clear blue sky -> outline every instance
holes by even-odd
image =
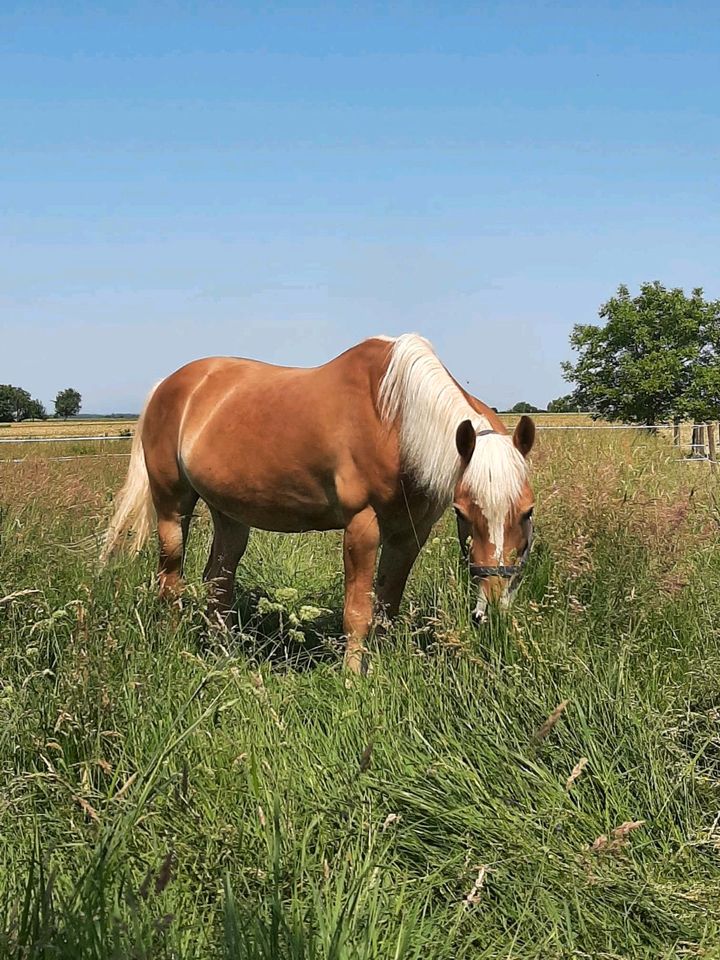
[[[80,389],[86,411],[136,410],[149,385],[187,360],[209,354],[247,355],[289,364],[315,364],[373,333],[417,330],[431,338],[448,367],[486,401],[502,407],[523,398],[542,406],[566,389],[559,371],[573,323],[590,321],[618,284],[654,279],[720,296],[718,253],[720,234],[720,6],[709,3],[349,3],[317,4],[217,2],[4,2],[0,8],[0,381],[23,385],[48,404],[61,386]]]

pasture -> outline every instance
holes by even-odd
[[[374,672],[368,679],[349,678],[340,669],[341,554],[339,534],[279,537],[255,532],[237,578],[243,633],[234,639],[207,632],[200,581],[211,529],[202,511],[195,522],[183,608],[167,608],[154,598],[154,549],[96,570],[97,541],[127,464],[123,457],[0,465],[0,903],[0,955],[38,958],[143,957],[321,960],[619,957],[720,957],[720,526],[715,479],[705,463],[681,463],[667,439],[640,434],[541,431],[533,454],[537,542],[512,614],[477,630],[468,621],[472,602],[450,515],[439,524],[410,577],[401,619],[373,649]]]
[[[7,438],[36,438],[45,439],[54,437],[117,436],[127,435],[134,427],[135,419],[105,418],[92,419],[72,418],[67,420],[61,419],[35,420],[29,420],[18,423],[0,423],[0,439]]]

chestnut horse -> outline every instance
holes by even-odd
[[[128,531],[134,530],[134,548],[140,549],[156,519],[160,547],[159,580],[161,594],[172,597],[179,591],[190,520],[199,497],[207,503],[214,523],[214,537],[204,576],[211,583],[213,612],[231,626],[234,622],[233,593],[235,573],[253,527],[280,532],[344,529],[344,541],[346,666],[355,671],[364,668],[364,644],[372,623],[375,603],[381,616],[396,615],[410,570],[432,527],[452,502],[457,513],[459,537],[480,587],[474,616],[483,620],[488,600],[508,602],[531,544],[533,500],[526,459],[534,440],[534,422],[523,416],[511,438],[494,411],[470,395],[452,378],[424,337],[408,334],[396,338],[378,337],[364,341],[324,365],[310,369],[279,367],[248,359],[212,358],[191,362],[160,382],[149,395],[135,431],[127,480],[119,494],[103,550],[105,560]],[[373,592],[377,553],[381,553]]]

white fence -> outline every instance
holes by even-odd
[[[132,435],[97,435],[93,436],[30,437],[15,438],[11,437],[0,437],[0,444],[20,445],[29,444],[43,444],[48,443],[59,444],[73,442],[77,443],[127,441],[132,440]],[[104,452],[98,453],[82,454],[66,456],[34,457],[0,458],[0,464],[18,464],[37,461],[48,462],[64,462],[82,459],[115,458],[126,458],[130,456],[129,452],[117,453]]]
[[[678,458],[678,462],[694,463],[709,462],[714,470],[719,462],[716,452],[716,436],[720,446],[720,432],[717,424],[658,424],[654,425],[632,424],[557,424],[537,423],[538,432],[553,431],[640,431],[652,433],[662,430],[673,430],[675,445],[679,446],[681,427],[687,431],[692,427],[691,456]],[[133,438],[131,434],[119,435],[71,436],[49,437],[0,437],[0,444],[23,445],[43,444],[128,442]],[[129,458],[129,452],[115,453],[104,451],[96,453],[87,453],[65,456],[0,458],[0,464],[18,464],[37,461],[50,462],[64,462],[83,459],[114,458]]]

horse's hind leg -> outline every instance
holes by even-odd
[[[160,550],[158,576],[160,596],[167,599],[175,599],[179,594],[182,584],[182,577],[184,560],[191,519],[198,496],[193,490],[187,490],[177,497],[159,499],[155,504],[158,517],[157,526]]]
[[[211,509],[214,528],[214,536],[211,551],[204,572],[204,580],[211,584],[209,613],[211,621],[225,626],[230,629],[237,624],[237,616],[234,606],[234,595],[235,575],[238,564],[244,553],[248,543],[250,528]]]

